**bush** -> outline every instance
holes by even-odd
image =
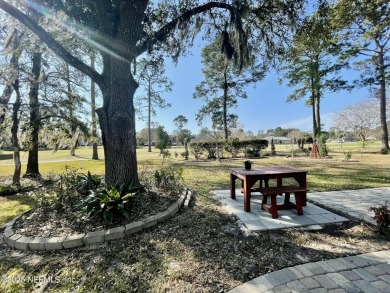
[[[95,175],[92,175],[88,170],[88,173],[86,174],[78,174],[77,176],[78,182],[77,187],[78,185],[78,192],[80,192],[82,194],[88,194],[89,190],[95,190],[100,187],[101,183],[101,180],[99,176]]]
[[[326,144],[325,136],[323,135],[321,135],[319,139],[319,152],[321,157],[325,157],[329,155],[328,154],[329,151]]]
[[[385,155],[389,154],[389,149],[381,149],[380,152],[380,154]]]
[[[189,151],[188,150],[186,151],[181,153],[181,156],[185,158],[185,160],[188,160],[189,158]]]
[[[225,146],[225,150],[229,153],[230,153],[233,158],[237,157],[238,154],[240,150],[240,142],[238,138],[234,138],[226,141]]]
[[[345,158],[346,162],[347,161],[351,160],[352,156],[351,150],[350,150],[346,152],[344,152]]]
[[[163,168],[159,171],[155,171],[154,176],[154,181],[155,185],[157,188],[161,188],[163,191],[168,192],[172,195],[176,195],[180,194],[183,188],[184,182],[182,175],[184,170],[182,169],[184,168],[179,168],[177,171],[170,167],[166,167],[164,168]]]
[[[191,152],[194,156],[197,161],[202,155],[204,151],[203,146],[198,143],[190,143],[190,148]]]
[[[386,200],[385,204],[379,207],[373,207],[369,208],[369,211],[373,211],[374,215],[373,219],[376,220],[378,227],[378,232],[383,235],[388,236],[390,236],[390,211],[388,208],[388,203]]]
[[[240,151],[244,152],[246,156],[259,157],[261,150],[268,147],[268,141],[259,139],[245,140],[240,141],[237,139],[231,139],[233,140],[219,141],[218,144],[218,148],[221,153],[223,149],[225,149],[232,154],[238,153]],[[207,141],[203,142],[192,142],[189,144],[191,152],[194,154],[196,159],[199,159],[201,155],[205,152],[207,152],[209,158],[216,158],[217,153],[216,141]]]
[[[131,205],[132,199],[139,191],[143,189],[143,186],[130,183],[126,185],[124,184],[115,186],[115,187],[109,190],[105,189],[99,190],[92,190],[90,195],[86,199],[81,200],[80,205],[88,217],[96,216],[101,217],[104,221],[108,222],[112,222],[113,218],[124,217],[129,218],[129,213],[131,209]]]

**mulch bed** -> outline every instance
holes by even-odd
[[[136,195],[132,203],[132,208],[129,214],[129,219],[122,217],[114,219],[112,222],[106,222],[101,218],[95,216],[88,218],[80,207],[78,207],[77,202],[71,205],[67,205],[60,207],[44,202],[41,203],[35,208],[21,216],[15,223],[13,227],[15,232],[25,236],[35,237],[47,237],[64,236],[90,232],[112,228],[125,225],[132,222],[154,215],[165,210],[177,200],[177,197],[162,193],[150,193],[144,192]]]

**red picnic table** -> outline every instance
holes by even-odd
[[[236,189],[235,182],[237,178],[242,181],[241,189],[244,194],[244,212],[250,212],[250,205],[251,191],[259,192],[263,195],[262,204],[262,209],[271,213],[274,219],[278,217],[277,210],[293,208],[297,210],[298,215],[302,215],[303,211],[302,206],[306,206],[306,202],[307,184],[306,179],[307,175],[307,171],[289,167],[277,166],[271,166],[267,167],[257,168],[249,170],[241,168],[237,168],[231,169],[230,178],[230,188],[231,198],[235,200],[235,193]],[[292,185],[283,186],[283,178],[293,178],[297,182],[298,186],[290,186]],[[284,205],[277,205],[275,196],[285,194]],[[276,180],[276,187],[269,187],[269,180],[273,179]],[[295,204],[290,202],[290,194],[295,193]],[[269,196],[271,199],[271,205],[266,203]],[[254,187],[257,181],[259,181],[259,187]]]

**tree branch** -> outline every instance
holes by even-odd
[[[185,12],[165,25],[159,30],[142,42],[142,43],[138,48],[138,56],[144,52],[155,44],[159,42],[164,41],[168,35],[170,33],[174,30],[179,23],[189,20],[192,17],[196,15],[210,10],[213,8],[219,8],[228,10],[234,13],[235,9],[232,5],[226,3],[214,2],[209,2],[209,3],[199,6]]]
[[[82,62],[81,60],[74,56],[68,51],[46,31],[40,26],[35,21],[25,14],[3,0],[0,0],[0,8],[13,17],[18,20],[33,32],[54,52],[61,58],[72,66],[79,70],[83,73],[87,75],[102,89],[105,87],[103,78],[98,72],[91,67]]]

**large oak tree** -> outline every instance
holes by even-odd
[[[94,1],[86,0],[68,0],[26,1],[31,5],[49,21],[57,21],[64,18],[63,27],[79,38],[92,45],[101,53],[103,61],[103,68],[101,73],[79,59],[69,51],[51,34],[30,17],[18,9],[18,4],[25,1],[0,0],[0,8],[17,19],[30,29],[58,55],[71,65],[90,77],[100,87],[103,97],[103,106],[97,110],[104,144],[106,181],[108,185],[138,180],[136,154],[135,118],[133,98],[138,85],[133,77],[130,66],[138,56],[149,50],[162,49],[178,57],[188,45],[192,43],[194,35],[203,27],[207,30],[208,35],[213,36],[213,23],[226,24],[226,31],[235,32],[234,40],[226,40],[225,47],[231,42],[236,43],[234,56],[239,66],[243,66],[248,55],[248,34],[263,44],[251,49],[264,49],[268,52],[274,52],[276,40],[283,38],[285,28],[296,18],[298,8],[303,1],[286,0],[242,1],[187,1],[107,0]]]

